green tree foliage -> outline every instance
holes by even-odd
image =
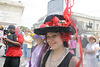
[[[23,32],[25,29],[28,29],[28,27],[22,26],[21,27]]]

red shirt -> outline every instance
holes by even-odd
[[[21,46],[15,47],[10,47],[9,49],[9,45],[6,53],[6,56],[13,57],[21,57],[23,54],[21,48]],[[18,38],[17,42],[21,43],[22,46],[24,39],[24,38],[22,34],[17,32],[16,30],[17,38]]]

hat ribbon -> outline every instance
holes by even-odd
[[[82,63],[82,67],[83,67],[83,60],[82,55],[83,57],[83,52],[81,40],[82,40],[80,36],[80,40],[78,34],[78,32],[76,26],[75,19],[74,22],[73,24],[74,24],[77,37],[79,43],[80,49],[80,59],[76,66],[76,67],[80,67],[81,62]]]
[[[71,9],[73,7],[74,1],[75,0],[73,0],[73,4],[71,6],[71,1],[69,0],[67,0],[67,5],[64,11],[63,15],[65,19],[66,23],[67,24],[64,24],[66,27],[72,24],[70,23],[72,22],[71,19],[72,14]],[[76,67],[80,67],[81,62],[82,63],[82,67],[83,67],[83,61],[82,56],[83,54],[82,45],[79,39],[77,30],[76,25],[77,24],[73,22],[76,32],[77,38],[79,43],[80,49],[80,59],[77,65],[76,66]]]
[[[60,24],[59,22],[59,18],[55,16],[53,19],[52,18],[50,22],[46,22],[47,25],[52,26],[62,26],[61,22]]]
[[[71,1],[67,0],[67,5],[64,11],[63,15],[65,19],[66,23],[67,24],[64,24],[66,27],[70,25],[71,23],[71,17],[73,13],[72,11],[71,13],[71,8],[72,8],[74,4],[74,0],[73,0],[73,4],[71,6]]]

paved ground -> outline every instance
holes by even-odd
[[[0,67],[3,67],[4,62],[5,58],[3,57],[1,57],[3,54],[4,53],[4,49],[0,49],[0,62]],[[83,61],[84,67],[86,67],[86,60],[84,59]],[[22,64],[24,62],[23,57],[22,55],[21,59],[21,63],[19,64]],[[79,48],[77,48],[77,57],[79,57]],[[98,62],[98,67],[100,67],[100,62]],[[20,65],[20,67],[21,67],[21,66]]]

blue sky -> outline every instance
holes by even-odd
[[[47,5],[50,0],[10,0],[13,1],[21,1],[25,7],[22,19],[23,20],[21,25],[31,28],[34,23],[38,22],[38,19],[43,16],[47,14]],[[98,17],[100,17],[100,7],[98,6],[100,6],[99,2],[100,4],[100,0],[74,0],[75,2],[75,3],[72,9],[73,12],[76,12],[88,15]]]

